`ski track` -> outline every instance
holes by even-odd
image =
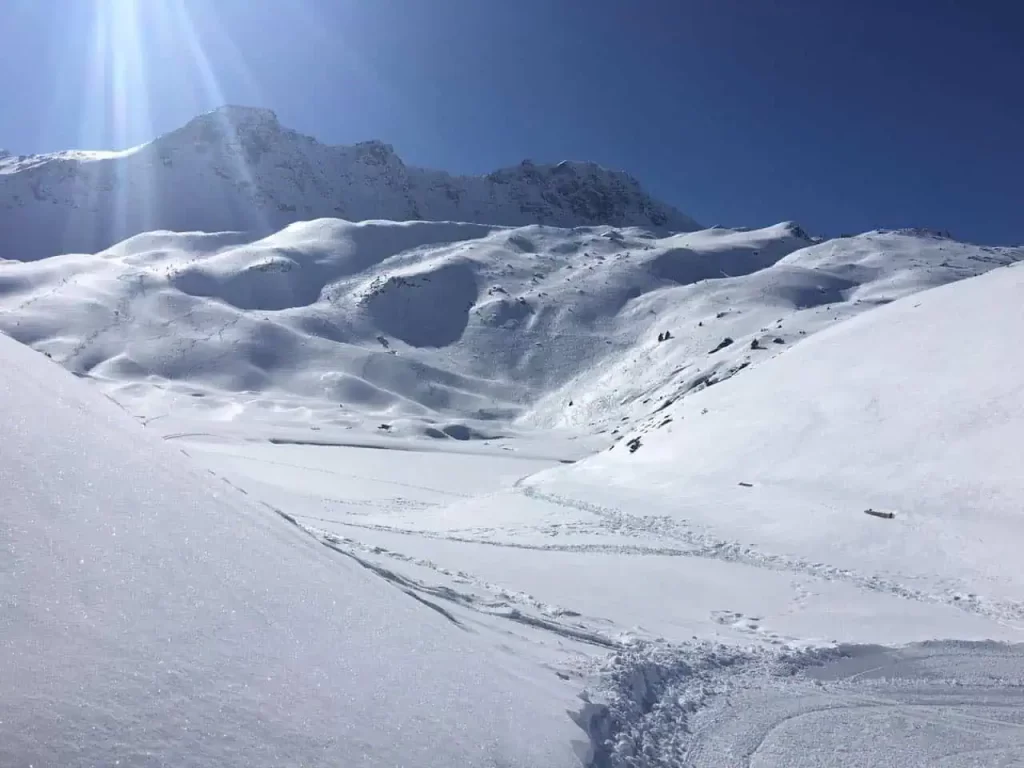
[[[515,483],[515,490],[530,499],[589,513],[599,518],[607,528],[621,535],[635,536],[652,535],[684,544],[687,548],[668,551],[656,550],[652,553],[704,558],[741,563],[760,568],[811,576],[829,581],[842,581],[866,590],[890,594],[908,600],[951,605],[968,612],[984,616],[1006,626],[1017,627],[1017,622],[1024,622],[1024,603],[990,600],[971,594],[966,595],[953,589],[941,595],[907,587],[890,579],[790,556],[763,552],[748,545],[716,538],[712,535],[696,531],[685,521],[665,516],[637,516],[617,509],[559,495],[542,492],[526,484],[526,477]]]
[[[611,507],[540,491],[526,483],[528,476],[516,481],[513,490],[533,500],[585,512],[599,518],[599,526],[568,522],[528,530],[554,535],[564,529],[572,533],[614,533],[621,536],[654,536],[683,546],[661,546],[593,543],[543,544],[493,539],[495,533],[509,534],[509,530],[483,527],[460,529],[459,533],[420,530],[297,513],[287,516],[323,543],[362,562],[368,557],[383,557],[429,569],[457,583],[470,584],[493,597],[488,599],[403,577],[403,586],[495,616],[522,609],[539,612],[542,623],[561,617],[579,617],[579,612],[551,605],[528,594],[504,588],[460,570],[450,570],[431,561],[338,535],[315,524],[468,544],[537,551],[706,558],[811,577],[827,581],[841,581],[862,589],[920,602],[951,605],[968,612],[981,615],[1007,626],[1024,619],[1024,606],[988,600],[975,595],[964,598],[960,592],[934,594],[912,589],[886,578],[783,555],[762,552],[750,546],[724,540],[694,530],[686,522],[665,516],[649,517],[633,515]],[[781,645],[784,637],[761,631],[755,618],[721,610],[710,617],[716,622]],[[435,505],[409,500],[348,500],[316,497],[330,505],[423,509]],[[588,634],[602,639],[595,644],[617,647],[616,635],[593,630]],[[380,481],[438,493],[443,491],[389,481]],[[589,618],[590,622],[603,623],[601,618]],[[561,632],[561,627],[550,626],[551,630]]]
[[[458,626],[464,625],[449,611],[423,595],[445,600],[472,611],[545,630],[564,638],[607,649],[614,649],[623,646],[619,640],[588,628],[581,623],[571,625],[556,619],[560,617],[578,617],[578,613],[546,604],[525,593],[513,592],[478,579],[462,571],[452,572],[424,559],[415,558],[380,547],[371,546],[305,525],[295,517],[268,505],[272,510],[335,552],[347,556],[377,575],[396,585],[412,598],[430,607]],[[494,593],[495,598],[490,600],[443,585],[432,585],[398,573],[370,560],[367,555],[384,556],[430,569],[456,580]],[[517,605],[538,611],[539,615],[526,614]]]

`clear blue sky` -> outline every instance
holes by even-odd
[[[5,36],[0,51],[0,146],[20,154],[67,148],[115,148],[140,143],[224,102],[272,107],[287,126],[334,144],[376,138],[392,143],[407,162],[459,172],[483,172],[522,160],[589,159],[634,173],[648,189],[706,224],[761,226],[790,218],[823,235],[902,225],[949,229],[958,237],[993,243],[1024,243],[1024,4],[1016,0],[692,0],[0,0]]]

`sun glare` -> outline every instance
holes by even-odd
[[[92,23],[86,92],[93,95],[88,101],[82,122],[83,134],[105,136],[118,150],[151,140],[168,127],[155,125],[152,107],[162,99],[173,99],[178,112],[188,109],[190,117],[224,104],[227,100],[203,38],[216,41],[221,57],[227,55],[234,65],[231,74],[249,84],[248,92],[257,92],[244,70],[244,62],[208,5],[199,6],[186,0],[92,0]],[[114,209],[109,211],[110,221],[97,222],[97,226],[111,226],[115,232],[136,231],[159,219],[160,191],[154,185],[155,168],[141,159],[136,162],[121,164]],[[252,190],[252,172],[239,152],[224,158],[233,165],[234,176],[247,182]],[[128,217],[141,215],[144,221],[128,221]],[[94,194],[105,185],[92,185]]]

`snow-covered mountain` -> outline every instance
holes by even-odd
[[[225,108],[132,151],[0,158],[0,331],[41,353],[0,340],[0,658],[0,762],[4,765],[451,765],[622,768],[773,765],[918,766],[1017,765],[1024,754],[1024,585],[1019,566],[1023,369],[1015,348],[1023,329],[1024,249],[975,246],[929,230],[873,231],[823,242],[789,221],[760,229],[706,229],[646,197],[630,178],[586,164],[522,167],[473,180],[405,167],[384,144],[329,148],[280,127],[269,111]]]
[[[632,176],[582,161],[545,165],[529,162],[479,177],[453,176],[444,172],[407,166],[387,143],[369,141],[350,146],[327,146],[282,126],[271,110],[229,106],[198,117],[181,128],[141,146],[118,152],[69,151],[37,156],[0,155],[0,258],[28,260],[70,252],[96,252],[133,235],[154,230],[221,232],[242,230],[266,235],[293,222],[321,218],[458,221],[502,225],[545,224],[564,227],[587,225],[641,226],[670,232],[698,229],[689,217],[647,195]]]
[[[188,405],[217,413],[300,413],[309,425],[351,424],[366,416],[393,431],[435,434],[449,426],[476,435],[527,425],[604,431],[619,438],[631,423],[657,417],[664,405],[768,359],[822,328],[918,290],[967,277],[1024,257],[1020,249],[978,247],[923,232],[877,232],[819,243],[790,223],[753,231],[715,229],[660,237],[641,229],[528,227],[514,228],[435,222],[348,222],[330,219],[294,224],[268,237],[252,241],[251,235],[148,233],[94,255],[69,255],[28,262],[0,262],[0,329],[101,385],[145,419]]]

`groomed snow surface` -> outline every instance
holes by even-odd
[[[751,231],[715,229],[672,235],[641,229],[325,220],[296,223],[273,235],[145,233],[100,252],[0,263],[0,329],[38,352],[0,338],[0,487],[4,491],[0,541],[0,765],[17,765],[946,766],[1024,766],[1024,581],[1020,569],[1024,368],[1016,348],[1024,329],[1022,250],[978,247],[926,232],[878,232],[817,243],[792,223]]]

